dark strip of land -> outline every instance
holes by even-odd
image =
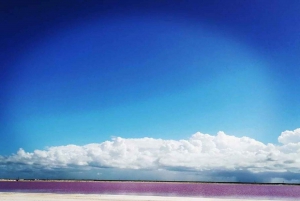
[[[8,181],[12,182],[17,181],[21,182],[28,181],[35,181],[54,182],[135,182],[139,183],[137,182],[143,183],[141,182],[162,183],[194,183],[213,184],[246,184],[265,185],[300,185],[300,183],[267,183],[247,182],[223,182],[203,181],[176,181],[178,180],[171,181],[151,180],[102,180],[82,179],[35,179],[27,178],[25,179],[0,179],[0,181]]]

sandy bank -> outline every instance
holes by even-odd
[[[151,196],[146,196],[124,195],[111,195],[89,194],[61,194],[39,193],[18,193],[4,192],[0,192],[0,200],[3,201],[55,201],[59,200],[60,201],[83,201],[87,200],[98,201],[182,201],[221,201],[253,201],[259,199],[238,199],[206,198],[184,197],[173,197]],[[265,201],[271,199],[261,199],[258,201]]]

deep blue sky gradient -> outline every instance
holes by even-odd
[[[300,70],[300,23],[300,3],[296,1],[187,1],[53,1],[46,2],[34,1],[11,1],[2,4],[1,25],[0,118],[0,155],[9,155],[21,147],[28,151],[45,147],[70,144],[81,145],[109,140],[113,136],[120,136],[125,138],[140,137],[150,137],[168,139],[183,139],[198,131],[213,134],[220,130],[236,136],[247,136],[266,143],[276,143],[280,132],[299,128],[300,114],[299,76]]]

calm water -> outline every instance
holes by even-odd
[[[158,183],[136,182],[54,182],[23,181],[19,182],[0,182],[0,192],[36,192],[59,193],[72,193],[95,194],[128,194],[151,195],[178,196],[212,197],[253,197],[284,198],[292,198],[290,199],[300,198],[300,186],[284,185],[265,185],[243,184],[214,184],[192,183]]]

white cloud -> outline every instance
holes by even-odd
[[[151,170],[203,171],[219,170],[226,171],[248,171],[253,173],[270,172],[288,172],[299,173],[300,165],[300,128],[293,131],[285,131],[279,136],[278,140],[282,145],[265,144],[247,137],[237,137],[228,135],[221,131],[215,136],[198,132],[185,140],[167,140],[148,138],[142,138],[128,139],[117,137],[99,144],[88,144],[84,146],[69,145],[65,146],[51,147],[44,150],[39,150],[29,153],[22,149],[15,154],[8,157],[0,157],[0,163],[10,167],[15,164],[22,165],[22,167],[36,167],[40,169],[50,170],[57,168],[79,167],[84,168],[107,168]]]
[[[300,143],[300,128],[297,129],[293,131],[288,131],[288,130],[281,133],[281,134],[278,139],[279,142],[283,144],[296,143]]]

